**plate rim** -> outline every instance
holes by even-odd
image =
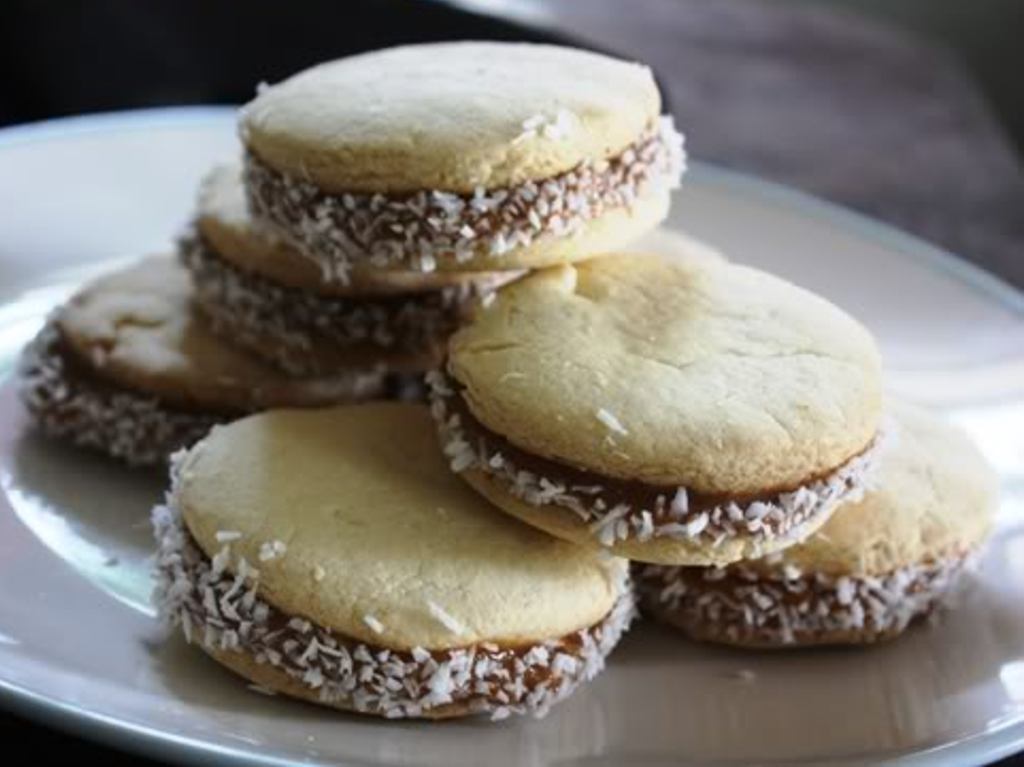
[[[923,267],[940,272],[999,303],[1015,314],[1024,315],[1024,292],[1002,278],[969,261],[887,223],[795,188],[705,162],[690,160],[687,177],[703,185],[742,196],[808,218],[921,263]],[[71,704],[0,678],[0,708],[74,735],[143,756],[171,757],[199,765],[216,764],[279,766],[296,763],[288,758],[258,753],[159,730],[143,724],[109,716]],[[173,129],[222,123],[234,116],[238,107],[226,105],[186,105],[89,113],[0,127],[0,151],[38,143],[112,131]],[[994,761],[1024,750],[1024,721],[918,752],[889,759],[882,764],[942,767],[962,764],[964,759],[983,762]],[[321,761],[302,761],[306,764],[327,764]],[[357,767],[359,762],[345,762],[352,767]]]

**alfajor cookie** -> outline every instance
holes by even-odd
[[[722,564],[769,553],[805,538],[824,523],[838,503],[861,493],[880,444],[880,355],[866,329],[827,301],[771,275],[721,260],[630,254],[612,255],[537,272],[499,292],[497,299],[451,338],[446,372],[431,375],[433,410],[452,469],[502,509],[561,538],[604,547],[631,559],[671,564]]]
[[[645,611],[697,639],[751,647],[773,647],[871,643],[896,637],[913,621],[943,603],[972,564],[991,527],[997,502],[997,478],[966,434],[930,413],[901,403],[893,408],[896,435],[882,462],[877,483],[861,501],[843,505],[820,531],[803,543],[767,558],[718,568],[637,566],[637,577]]]
[[[383,394],[386,374],[371,367],[351,369],[328,378],[298,379],[287,376],[217,338],[193,312],[188,274],[172,257],[155,256],[99,279],[82,289],[54,314],[23,354],[19,368],[22,399],[42,432],[102,451],[136,466],[163,462],[171,452],[200,438],[213,424],[228,421],[255,410],[279,406],[317,406],[359,400]]]
[[[579,50],[549,45],[461,42],[397,47],[322,64],[262,90],[242,111],[239,130],[246,149],[246,185],[253,213],[271,223],[342,283],[355,265],[426,272],[530,268],[573,260],[626,243],[664,219],[684,164],[681,136],[661,113],[661,97],[649,67]]]
[[[428,411],[422,405],[377,403],[318,411],[281,410],[259,414],[218,429],[172,463],[172,487],[166,503],[153,511],[159,549],[156,600],[163,616],[219,662],[266,689],[342,709],[390,717],[444,718],[486,712],[499,719],[511,713],[540,714],[598,672],[634,613],[626,563],[550,537],[497,512],[445,469]]]
[[[322,375],[350,367],[353,355],[393,371],[422,372],[438,365],[448,336],[481,298],[498,286],[521,275],[517,272],[471,273],[450,276],[395,272],[357,272],[346,286],[326,280],[315,264],[282,241],[273,231],[256,223],[247,212],[239,166],[221,166],[210,173],[201,187],[195,226],[180,242],[181,259],[192,276],[195,302],[216,332],[290,374],[303,376]]]

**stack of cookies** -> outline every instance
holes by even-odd
[[[453,44],[401,48],[325,64],[263,91],[239,116],[245,163],[214,168],[200,186],[194,221],[180,243],[177,258],[146,261],[91,286],[56,313],[22,363],[25,399],[42,430],[136,464],[162,463],[174,449],[192,443],[211,426],[266,407],[319,406],[378,398],[421,399],[423,374],[441,363],[447,338],[476,304],[529,268],[565,262],[633,240],[663,220],[683,165],[682,138],[660,112],[660,96],[648,68],[566,48],[525,45]],[[77,304],[99,304],[107,314],[88,328],[78,328]]]
[[[694,638],[756,648],[873,642],[894,637],[945,599],[975,558],[990,528],[996,503],[995,477],[966,436],[926,412],[891,400],[883,407],[881,364],[874,342],[864,328],[829,302],[770,275],[721,260],[669,260],[657,255],[607,254],[582,263],[540,271],[510,286],[451,339],[445,370],[430,375],[432,410],[450,467],[496,507],[552,536],[633,560],[642,608]]]
[[[660,97],[649,68],[583,52],[546,46],[471,43],[398,48],[319,66],[263,91],[240,114],[245,169],[219,168],[203,186],[194,230],[181,246],[197,305],[217,333],[293,376],[336,375],[369,363],[411,372],[443,364],[451,330],[497,300],[494,288],[635,240],[663,220],[683,166],[682,139],[660,111]],[[171,492],[154,514],[159,551],[157,600],[164,615],[209,654],[260,687],[344,709],[390,717],[442,718],[480,712],[542,714],[599,670],[635,613],[626,560],[560,540],[501,514],[446,469],[428,409],[420,404],[377,403],[320,411],[271,411],[219,428],[173,461]],[[684,260],[715,259],[706,248],[661,233],[652,240]]]
[[[194,228],[181,244],[181,266],[147,264],[70,304],[122,306],[73,325],[121,328],[127,306],[174,284],[174,301],[195,307],[203,338],[265,372],[242,410],[269,409],[211,430],[172,460],[170,491],[155,512],[159,611],[190,640],[260,689],[385,717],[541,714],[599,671],[633,617],[635,594],[645,612],[697,639],[757,647],[873,642],[894,636],[945,599],[981,546],[991,523],[995,494],[991,471],[963,435],[914,407],[884,400],[881,359],[868,330],[828,301],[766,273],[712,256],[702,246],[649,232],[665,215],[683,164],[682,148],[647,67],[551,46],[463,43],[396,48],[318,66],[260,93],[241,113],[244,164],[213,171],[201,190]],[[193,332],[140,321],[131,343],[95,344],[79,356],[112,373],[131,352],[137,367],[170,370],[167,336],[180,348]],[[427,368],[428,406],[395,402],[353,404]],[[228,383],[206,355],[182,386],[196,399]],[[325,409],[274,409],[333,400],[351,404]],[[57,347],[62,354],[73,335],[66,320]]]

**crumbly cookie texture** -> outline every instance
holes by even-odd
[[[668,486],[685,485],[691,492],[732,498],[800,487],[830,473],[867,448],[878,432],[882,414],[881,357],[866,328],[826,300],[769,274],[725,261],[670,258],[656,254],[616,253],[536,272],[501,290],[495,301],[452,336],[446,368],[472,416],[484,426],[526,452],[611,478]]]
[[[745,557],[760,556],[800,541],[824,524],[840,503],[860,498],[874,473],[884,440],[880,436],[866,449],[826,475],[790,491],[736,499],[692,495],[685,486],[670,487],[625,483],[528,455],[474,422],[443,374],[435,371],[427,375],[432,411],[450,467],[502,509],[557,536],[581,543],[600,544],[614,553],[642,561],[693,564],[728,563]]]
[[[364,361],[324,376],[301,378],[289,375],[214,334],[203,317],[194,312],[192,287],[187,270],[173,256],[150,256],[86,285],[61,307],[55,319],[65,344],[105,381],[113,385],[155,396],[165,403],[185,409],[201,411],[249,412],[272,407],[309,407],[361,400],[380,395],[386,371]]]
[[[998,477],[967,433],[937,414],[911,404],[891,398],[886,402],[894,438],[881,463],[876,483],[860,502],[842,507],[820,534],[782,553],[783,563],[807,572],[822,572],[832,576],[887,573],[915,563],[938,561],[948,553],[977,550],[991,532],[998,503]]]
[[[670,117],[662,117],[619,154],[598,162],[584,161],[565,173],[508,187],[477,186],[471,194],[426,188],[400,196],[346,191],[332,196],[303,177],[291,176],[274,169],[251,151],[245,158],[245,175],[250,207],[323,267],[326,278],[347,283],[353,264],[364,263],[382,269],[408,269],[430,273],[438,269],[532,268],[582,258],[593,252],[623,244],[659,223],[667,211],[668,192],[677,186],[686,163],[682,137],[674,128]]]
[[[428,650],[418,646],[397,650],[345,636],[297,616],[285,615],[260,595],[258,568],[231,554],[232,535],[224,534],[224,548],[210,560],[194,543],[178,512],[172,491],[167,505],[155,508],[153,518],[158,545],[156,602],[164,620],[183,629],[186,639],[202,646],[206,651],[262,687],[338,708],[393,718],[418,717],[439,718],[488,712],[492,719],[502,719],[514,713],[544,716],[552,705],[567,697],[580,684],[596,676],[634,615],[632,595],[625,581],[611,610],[599,623],[565,636],[530,645],[505,648],[489,641],[443,650]],[[459,622],[438,605],[429,605],[438,620],[459,631]],[[372,631],[383,633],[385,625],[369,612],[361,618]]]
[[[20,395],[34,422],[45,435],[66,440],[78,446],[97,450],[134,466],[162,465],[173,452],[196,442],[214,425],[230,419],[231,415],[183,411],[167,405],[155,397],[142,393],[110,386],[84,372],[85,365],[69,360],[68,352],[61,348],[60,332],[50,320],[21,354],[18,371]]]
[[[278,171],[308,181],[328,193],[347,192],[401,194],[430,188],[471,195],[475,188],[499,189],[550,178],[587,162],[600,162],[620,153],[657,119],[662,101],[649,67],[574,48],[518,43],[456,42],[396,47],[321,64],[261,90],[242,110],[239,130],[248,149]]]

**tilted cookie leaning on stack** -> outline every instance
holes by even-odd
[[[674,564],[723,564],[767,554],[798,542],[823,524],[839,503],[862,492],[881,443],[881,369],[875,344],[865,329],[827,301],[766,273],[720,261],[623,253],[539,271],[499,291],[497,299],[451,338],[446,373],[431,375],[433,410],[452,468],[500,508],[552,534],[641,561]]]
[[[253,215],[268,222],[342,283],[360,266],[391,270],[464,271],[522,269],[575,260],[624,244],[659,223],[667,214],[670,194],[683,169],[682,138],[662,114],[660,96],[649,67],[583,51],[546,45],[467,42],[399,47],[322,64],[264,90],[243,109],[239,125],[245,149],[246,187]]]
[[[265,688],[339,708],[390,717],[444,718],[487,711],[497,719],[512,713],[540,714],[598,672],[634,613],[626,563],[550,537],[497,512],[446,470],[427,409],[417,404],[378,403],[317,411],[282,410],[253,416],[219,428],[174,462],[168,504],[154,510],[159,584],[156,599],[163,615],[218,661]]]
[[[155,256],[101,278],[83,288],[55,313],[22,355],[19,372],[22,398],[33,418],[44,433],[99,450],[134,465],[160,464],[174,451],[200,438],[211,426],[262,409],[285,406],[301,407],[358,401],[383,394],[384,374],[367,368],[326,377],[298,379],[287,376],[216,337],[193,311],[188,274],[170,256]]]
[[[181,257],[192,278],[196,303],[217,333],[296,377],[344,372],[357,368],[379,368],[392,374],[422,373],[438,365],[448,337],[473,304],[496,286],[520,276],[519,272],[436,274],[355,270],[346,284],[328,280],[316,265],[248,215],[239,166],[222,166],[212,171],[201,186],[194,229],[181,240]]]
[[[925,410],[904,404],[893,404],[895,437],[883,456],[877,483],[862,500],[842,506],[819,532],[801,544],[767,558],[718,568],[638,566],[639,586],[646,612],[675,626],[694,638],[743,646],[766,647],[870,643],[896,637],[916,618],[927,614],[951,593],[977,554],[991,528],[996,505],[997,487],[995,475],[966,435]]]

